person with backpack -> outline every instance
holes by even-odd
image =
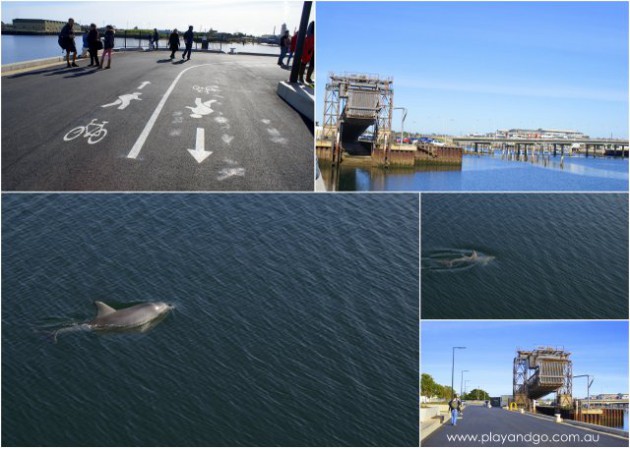
[[[461,412],[461,408],[462,404],[460,399],[458,398],[457,394],[455,394],[449,403],[449,411],[451,414],[451,425],[456,426],[457,421],[458,413]]]
[[[103,68],[104,61],[106,56],[108,56],[108,64],[106,69],[110,69],[111,67],[112,50],[114,47],[115,38],[114,37],[114,30],[112,25],[107,25],[105,33],[104,42],[104,50],[101,59],[100,68]]]
[[[74,40],[74,32],[73,30],[74,22],[73,18],[69,18],[67,24],[62,28],[58,38],[58,42],[62,49],[66,51],[66,59],[68,68],[73,67],[78,67],[77,63],[76,65],[77,51],[76,46]],[[70,53],[73,53],[73,57],[72,64],[70,62]]]
[[[99,66],[98,51],[101,44],[99,33],[96,27],[96,24],[92,23],[90,26],[90,29],[88,33],[88,45],[90,56],[90,62],[89,66]]]
[[[180,43],[179,36],[177,30],[178,29],[174,29],[172,33],[170,34],[169,39],[169,47],[171,51],[170,59],[174,59],[175,55],[175,52],[179,49]]]
[[[283,62],[284,58],[288,52],[290,47],[290,41],[289,32],[287,29],[280,40],[280,48],[281,52],[279,57],[278,60],[277,65],[284,66]]]
[[[190,60],[192,47],[194,38],[193,29],[193,28],[192,24],[184,34],[183,37],[184,37],[185,49],[182,55],[182,60],[184,60],[187,53],[187,60]]]

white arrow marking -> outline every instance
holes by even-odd
[[[227,144],[229,145],[233,139],[234,137],[235,136],[230,136],[226,134],[223,134],[222,137],[222,141]]]
[[[168,98],[174,89],[177,83],[184,73],[192,69],[211,65],[213,64],[202,64],[187,68],[181,71],[174,80],[169,87],[158,104],[158,105],[149,119],[137,140],[127,156],[127,158],[133,159],[137,158],[156,121]]]
[[[143,87],[147,86],[145,85],[152,84],[149,81],[146,81],[142,82],[140,86],[139,85],[138,89],[143,89]]]
[[[198,163],[203,162],[213,152],[205,151],[204,147],[205,135],[205,130],[202,128],[197,128],[196,137],[196,149],[188,149],[188,150]]]

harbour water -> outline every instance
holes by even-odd
[[[342,165],[339,170],[328,167],[321,167],[322,174],[329,190],[354,191],[522,191],[628,191],[628,159],[608,157],[587,157],[581,156],[565,157],[562,161],[560,156],[554,157],[531,159],[527,162],[502,159],[498,156],[478,155],[464,155],[462,166],[441,166],[424,169],[386,169],[367,167],[347,167]]]
[[[216,195],[35,194],[2,196],[2,446],[365,446],[413,446],[418,442],[418,195]],[[100,335],[85,331],[60,335],[56,345],[47,336],[51,330],[70,322],[81,322],[94,317],[94,299],[116,306],[147,301],[167,301],[176,309],[148,334]]]
[[[421,318],[428,319],[628,319],[628,194],[589,194],[424,194],[421,201],[422,219]]]
[[[2,65],[6,64],[65,55],[59,46],[57,36],[1,35]],[[231,43],[210,43],[208,49],[229,52],[234,48],[234,53],[246,52],[279,55],[279,47],[270,45]],[[117,35],[115,42],[116,47],[136,48],[140,46],[146,48],[150,45],[148,38],[140,39],[129,37],[125,40],[122,35]],[[74,38],[79,55],[82,50],[82,34]],[[161,39],[157,45],[163,49],[167,47],[167,39]],[[202,47],[197,43],[193,49]]]

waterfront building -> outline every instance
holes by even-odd
[[[522,129],[496,130],[496,137],[530,139],[534,138],[547,139],[565,139],[569,140],[574,139],[587,139],[590,137],[582,132],[571,130],[545,129],[540,128],[536,129]]]
[[[60,21],[41,19],[13,19],[12,25],[2,23],[2,32],[12,32],[18,34],[55,34],[60,32],[62,28],[67,22],[65,21]],[[76,34],[81,32],[81,27],[76,21],[73,28]]]

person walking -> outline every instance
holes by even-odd
[[[102,70],[106,55],[108,58],[108,63],[106,69],[110,69],[111,67],[112,50],[114,46],[115,39],[113,25],[107,25],[104,37],[104,50],[101,59],[100,67]]]
[[[89,66],[99,66],[98,51],[101,44],[99,33],[94,23],[90,24],[90,29],[88,33],[88,45],[90,56],[90,62]]]
[[[73,30],[74,22],[73,18],[69,18],[67,23],[62,29],[59,35],[58,41],[62,48],[66,51],[66,55],[67,67],[79,67],[76,63],[77,52],[74,40],[74,32]],[[72,65],[70,62],[70,53],[73,53]]]
[[[287,61],[287,66],[289,66],[292,58],[295,52],[297,44],[297,40],[298,34],[296,30],[290,40],[290,46]]]
[[[289,32],[290,31],[286,30],[280,41],[280,48],[281,52],[277,63],[278,65],[283,66],[283,60],[289,50],[290,46],[290,41]]]
[[[172,33],[170,34],[169,39],[169,47],[171,51],[170,59],[174,59],[176,51],[178,51],[180,44],[179,36],[177,30],[178,29],[174,29]]]
[[[184,37],[185,49],[182,55],[182,60],[185,59],[186,54],[188,55],[186,59],[190,61],[191,51],[194,39],[193,28],[192,24],[184,34],[183,37]]]
[[[298,81],[302,84],[304,84],[304,73],[306,68],[306,64],[309,64],[309,68],[306,77],[306,83],[312,84],[313,82],[311,77],[314,69],[314,20],[309,24],[303,46],[300,68],[298,74]]]
[[[87,56],[89,48],[88,39],[89,29],[86,29],[83,34],[82,39],[82,53],[80,57],[83,58]]]
[[[159,37],[158,29],[154,28],[153,37],[153,41],[154,49],[158,49]]]
[[[451,422],[452,426],[456,426],[458,414],[461,410],[461,401],[458,397],[456,393],[449,403],[449,410],[451,414]]]

